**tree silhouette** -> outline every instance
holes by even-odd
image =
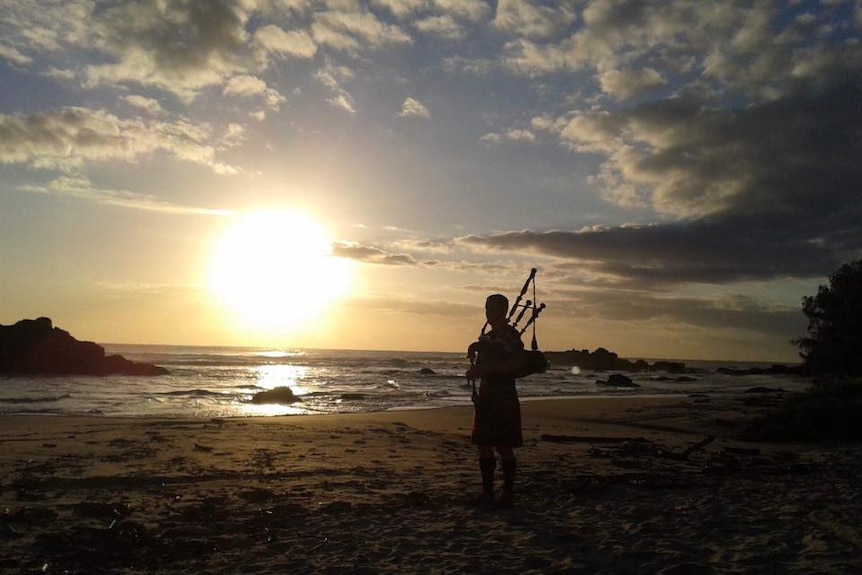
[[[801,356],[810,373],[819,374],[862,375],[862,259],[843,265],[829,276],[829,286],[820,285],[816,295],[803,297],[803,311],[809,320],[806,336],[792,341],[799,347]]]

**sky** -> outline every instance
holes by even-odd
[[[531,268],[538,268],[535,300],[547,304],[535,326],[543,350],[608,348],[624,357],[772,361],[797,361],[795,339],[808,325],[800,304],[843,263],[862,257],[862,0],[772,1],[308,0],[0,0],[0,325],[44,315],[76,337],[99,342],[448,351],[464,351],[484,324],[484,297],[493,292],[516,297]]]

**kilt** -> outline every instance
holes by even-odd
[[[514,378],[503,380],[482,380],[479,389],[479,397],[475,407],[473,426],[471,436],[471,443],[475,445],[494,446],[515,448],[523,446],[520,405]]]

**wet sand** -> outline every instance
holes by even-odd
[[[747,420],[778,402],[780,394],[743,394],[729,397],[564,399],[523,402],[525,445],[520,451],[515,507],[473,506],[466,501],[480,490],[476,456],[469,442],[472,407],[369,414],[211,420],[173,420],[0,416],[0,573],[435,573],[590,573],[862,573],[862,445],[747,444],[735,438]]]

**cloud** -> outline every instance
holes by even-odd
[[[356,113],[355,102],[352,96],[347,90],[342,87],[342,82],[352,79],[355,75],[348,67],[333,65],[328,59],[325,66],[316,72],[316,80],[323,85],[330,89],[333,95],[326,100],[333,106],[352,114]]]
[[[534,142],[536,138],[535,134],[528,130],[522,129],[511,129],[502,133],[488,133],[481,137],[480,140],[488,144],[498,144],[504,141],[523,142]]]
[[[379,297],[361,297],[350,300],[349,305],[374,311],[381,310],[391,313],[401,313],[414,314],[422,318],[427,318],[431,316],[459,318],[468,318],[475,317],[477,313],[477,306],[442,300],[432,301],[425,299],[418,300],[394,294],[386,294]]]
[[[116,160],[132,161],[162,151],[180,160],[203,165],[223,174],[235,173],[236,169],[215,159],[216,151],[209,143],[214,136],[214,130],[210,125],[180,120],[173,122],[146,120],[140,118],[122,119],[105,111],[70,107],[55,111],[28,115],[0,115],[0,164],[24,164],[39,168],[66,169],[82,165],[86,162]]]
[[[402,104],[401,110],[399,114],[400,117],[415,117],[430,118],[430,114],[427,108],[420,102],[408,96]]]
[[[231,78],[226,84],[223,90],[223,95],[247,97],[262,96],[268,108],[272,110],[279,110],[281,104],[285,103],[287,99],[276,90],[267,86],[266,82],[254,76],[246,75],[239,75]]]
[[[255,31],[254,36],[255,43],[267,54],[273,54],[279,56],[290,56],[307,59],[313,58],[317,51],[317,47],[309,33],[303,30],[292,30],[288,32],[274,25],[265,25]]]
[[[62,195],[68,197],[73,197],[106,205],[131,209],[178,215],[197,215],[220,216],[230,215],[230,211],[179,205],[164,201],[152,196],[123,190],[100,189],[93,186],[88,178],[79,176],[63,176],[52,181],[47,186],[23,186],[19,189],[26,192]]]
[[[486,76],[493,70],[498,67],[497,62],[489,59],[471,58],[467,58],[459,56],[445,57],[441,62],[441,68],[448,73],[457,73],[480,77]]]
[[[636,70],[618,70],[614,69],[601,71],[599,75],[599,83],[603,92],[618,100],[625,100],[660,87],[666,83],[659,72],[651,68],[645,68]]]
[[[379,20],[371,12],[357,11],[329,11],[315,13],[312,28],[312,34],[317,43],[326,45],[332,48],[349,52],[354,52],[362,46],[374,48],[394,44],[409,44],[413,42],[410,36],[397,26],[385,23]]]
[[[16,65],[22,66],[32,62],[32,58],[23,54],[13,47],[0,44],[0,59],[4,59]]]
[[[263,94],[267,91],[267,86],[266,82],[254,76],[246,75],[239,75],[233,77],[228,81],[223,90],[223,95],[232,95],[247,96]]]
[[[152,115],[162,114],[163,110],[158,100],[138,95],[128,95],[121,98],[130,105],[136,108],[147,112]]]
[[[425,0],[371,0],[370,5],[375,8],[383,9],[388,11],[399,20],[403,20],[412,15],[423,10],[426,5]]]
[[[403,265],[412,266],[418,265],[418,263],[411,255],[405,254],[393,254],[379,248],[371,246],[366,246],[355,243],[335,242],[333,246],[332,254],[337,257],[349,259],[371,264],[388,265],[394,265],[399,266]]]
[[[805,319],[798,308],[773,303],[746,295],[728,294],[707,298],[668,296],[660,296],[647,292],[602,289],[573,292],[570,300],[555,300],[554,314],[572,312],[582,321],[613,321],[633,324],[652,323],[663,329],[672,326],[676,329],[683,329],[687,326],[696,330],[707,328],[711,331],[711,340],[715,339],[714,330],[730,329],[762,333],[786,341],[788,334],[800,333],[804,329]]]
[[[537,6],[527,0],[499,0],[495,17],[491,25],[504,32],[536,40],[547,39],[556,35],[570,27],[575,19],[575,15],[571,7],[565,4],[553,6]]]
[[[567,39],[558,44],[545,44],[541,45],[527,39],[519,39],[510,41],[505,44],[501,55],[503,63],[512,71],[529,76],[537,76],[545,74],[560,72],[572,72],[581,69],[585,64],[586,57],[580,56],[574,39]]]
[[[433,0],[433,4],[435,9],[445,14],[449,14],[456,18],[476,23],[484,20],[492,14],[492,9],[487,3],[481,0]]]
[[[537,232],[528,230],[480,236],[466,236],[455,241],[458,245],[484,251],[540,255],[560,261],[577,262],[585,271],[614,279],[617,285],[638,289],[693,283],[721,284],[752,280],[766,280],[791,277],[822,277],[842,262],[842,250],[825,243],[816,242],[806,233],[797,233],[792,226],[773,227],[775,220],[755,218],[750,221],[717,218],[682,223],[594,228],[577,231],[559,231]],[[851,242],[857,250],[862,248],[862,238]]]
[[[355,103],[351,95],[345,91],[343,91],[328,99],[326,101],[334,107],[341,109],[351,114],[355,114],[356,110]]]
[[[734,109],[716,109],[698,98],[677,98],[649,103],[615,114],[603,112],[572,117],[559,132],[560,141],[574,150],[605,154],[605,160],[596,182],[618,193],[608,199],[625,204],[637,197],[660,213],[693,219],[711,214],[734,213],[740,215],[800,217],[816,221],[821,217],[834,226],[831,217],[846,213],[849,206],[856,206],[855,193],[862,183],[862,167],[849,159],[862,155],[862,139],[852,136],[862,130],[862,111],[855,103],[862,95],[862,86],[842,83],[820,92],[808,89],[781,98]]]
[[[430,16],[416,20],[412,23],[413,27],[421,32],[451,40],[458,40],[463,39],[466,35],[466,31],[451,15],[447,15]]]
[[[249,69],[251,59],[245,13],[225,0],[188,0],[171,4],[159,3],[117,2],[97,8],[88,16],[90,24],[87,45],[109,55],[113,62],[86,66],[85,76],[89,84],[132,82],[147,86],[153,86],[176,94],[186,100],[192,100],[201,88],[220,84],[226,76]]]

